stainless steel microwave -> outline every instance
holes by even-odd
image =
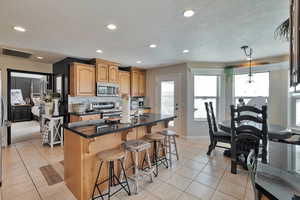
[[[118,84],[110,83],[103,83],[97,82],[97,96],[106,96],[108,97],[119,96],[119,86]]]

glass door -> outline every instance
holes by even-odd
[[[182,113],[180,108],[181,98],[181,83],[180,85],[181,79],[181,74],[179,73],[175,73],[177,74],[162,75],[158,77],[158,81],[156,81],[160,84],[157,84],[158,88],[157,93],[159,98],[158,101],[159,108],[158,112],[162,114],[163,115],[176,115],[177,117],[174,121],[170,121],[169,124],[169,129],[171,129],[175,131],[179,134],[181,134]]]

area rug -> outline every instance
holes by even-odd
[[[49,186],[54,185],[63,181],[64,173],[64,167],[63,162],[64,162],[63,160],[57,163],[40,167],[40,170],[45,179]]]

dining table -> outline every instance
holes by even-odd
[[[292,130],[282,126],[281,125],[273,124],[268,123],[268,139],[271,141],[284,143],[300,145],[300,134],[293,131]],[[230,133],[231,133],[231,122],[230,120],[226,120],[218,123],[219,129],[225,132]]]

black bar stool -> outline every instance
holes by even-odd
[[[100,164],[96,180],[94,187],[92,196],[92,200],[94,200],[100,198],[104,200],[104,196],[108,196],[109,200],[113,195],[117,193],[123,189],[127,192],[128,195],[131,195],[130,189],[127,178],[125,170],[123,165],[122,160],[125,156],[125,152],[124,150],[119,148],[115,148],[98,153],[97,156],[99,158]],[[108,162],[109,164],[109,178],[99,183],[98,182],[102,166],[104,162]],[[119,161],[121,168],[121,173],[124,174],[125,180],[123,182],[116,176],[114,166],[114,161]],[[100,189],[99,186],[108,181],[108,192],[104,194],[103,195]],[[118,185],[122,186],[121,187],[121,188],[111,194],[111,188],[112,186],[116,186]],[[99,194],[98,196],[94,197],[95,196],[95,192],[96,188],[98,190]],[[115,181],[117,181],[117,185],[116,183]]]
[[[165,147],[164,142],[165,137],[162,135],[158,133],[152,133],[150,134],[146,134],[145,136],[145,140],[149,142],[154,144],[153,157],[152,165],[155,165],[155,171],[153,172],[155,177],[157,177],[159,172],[158,168],[162,163],[166,168],[170,167],[168,165],[168,161],[166,157],[166,151]],[[142,165],[143,169],[144,163],[146,161],[146,157],[145,155]],[[162,152],[162,157],[161,154],[161,150]]]

